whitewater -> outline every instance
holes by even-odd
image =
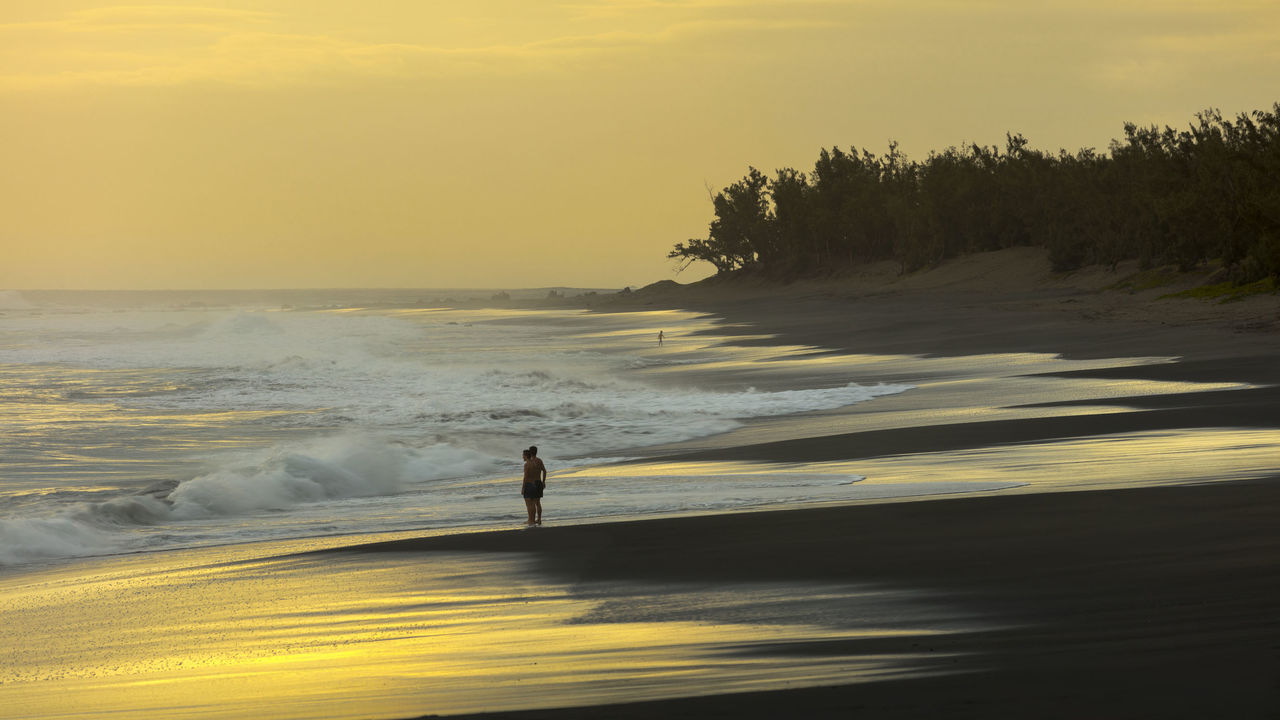
[[[577,310],[449,310],[431,299],[385,291],[246,293],[4,293],[0,298],[0,473],[0,565],[27,565],[67,558],[278,539],[403,530],[511,526],[524,516],[518,493],[521,449],[535,443],[551,470],[546,515],[557,520],[729,509],[739,506],[841,499],[858,476],[772,473],[640,477],[607,471],[613,462],[644,456],[644,448],[724,433],[750,419],[836,408],[908,389],[905,385],[844,383],[828,361],[821,378],[802,388],[755,387],[780,350],[734,347],[707,316],[682,312],[596,314]]]

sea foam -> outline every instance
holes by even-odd
[[[857,385],[829,373],[820,386],[777,391],[723,382],[712,388],[658,382],[635,368],[665,365],[695,372],[701,362],[723,362],[725,351],[704,354],[681,348],[682,337],[692,337],[692,315],[591,318],[532,313],[511,317],[498,314],[231,310],[168,308],[57,309],[40,316],[13,313],[5,318],[0,364],[16,370],[0,378],[27,401],[20,417],[37,421],[0,441],[0,451],[25,460],[0,486],[1,564],[54,557],[334,532],[375,531],[427,524],[482,524],[507,518],[512,511],[510,479],[519,475],[519,448],[538,443],[550,465],[559,469],[579,458],[635,455],[638,448],[708,436],[737,428],[745,419],[835,408],[907,389],[901,385]],[[716,501],[677,492],[631,496],[620,479],[593,488],[631,497],[623,512],[662,512]],[[669,340],[657,357],[643,323],[661,321]],[[804,499],[804,482],[794,485],[778,497]],[[575,513],[609,512],[610,504],[584,505]],[[563,486],[569,500],[581,482]],[[617,336],[614,327],[640,327]]]
[[[34,305],[27,301],[21,292],[13,290],[0,290],[0,310],[26,310],[35,309]]]

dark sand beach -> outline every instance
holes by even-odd
[[[527,553],[550,575],[583,581],[808,582],[889,583],[921,588],[997,617],[1005,626],[931,636],[924,651],[938,656],[922,676],[751,693],[716,694],[716,688],[689,686],[690,698],[467,716],[523,718],[610,717],[1127,718],[1280,717],[1280,473],[1220,483],[1213,473],[1184,485],[1073,492],[1068,478],[1056,492],[1016,493],[542,529],[534,537],[516,532],[369,545],[367,552],[501,551]],[[1081,414],[858,431],[856,414],[846,431],[768,442],[671,450],[664,460],[764,460],[797,462],[895,456],[1148,431],[1280,427],[1278,308],[1274,295],[1233,307],[1097,289],[1108,277],[1053,286],[1021,258],[1005,258],[929,281],[883,281],[857,293],[840,286],[795,286],[770,292],[749,288],[656,289],[629,299],[621,307],[682,306],[712,312],[776,342],[812,345],[846,352],[945,355],[1044,352],[1079,358],[1169,357],[1177,362],[1077,371],[1099,379],[1249,383],[1249,389],[1116,397],[1100,402],[1050,401],[1041,406],[1092,405]],[[787,657],[850,653],[909,653],[922,650],[920,637],[745,645],[742,654]],[[1002,272],[1011,280],[1002,292],[983,282]]]
[[[765,644],[739,648],[743,654],[816,656],[839,653],[899,654],[923,651],[941,656],[930,670],[958,673],[840,686],[478,716],[523,718],[612,717],[1272,717],[1280,705],[1280,541],[1275,520],[1280,509],[1280,476],[1257,482],[1137,490],[986,497],[691,518],[547,529],[533,538],[518,532],[395,543],[367,547],[370,552],[425,552],[466,549],[532,553],[549,573],[586,580],[830,582],[889,582],[924,588],[998,615],[1015,627],[935,636],[922,649],[919,638]],[[714,693],[714,688],[689,688],[692,693]]]
[[[639,450],[642,459],[604,470],[618,474],[797,472],[843,489],[839,503],[754,507],[748,490],[740,512],[558,524],[554,467],[545,503],[548,525],[530,530],[347,536],[102,558],[3,580],[0,597],[9,621],[0,630],[0,715],[7,717],[250,717],[317,718],[459,717],[1280,718],[1280,302],[1273,294],[1226,305],[1107,289],[1116,275],[1102,271],[1066,280],[1042,273],[1043,257],[1012,251],[958,261],[929,273],[778,286],[746,282],[646,289],[592,305],[597,312],[685,309],[713,314],[736,343],[796,347],[800,360],[758,379],[783,384],[906,382],[916,389],[833,410],[757,420],[725,434]],[[672,386],[757,379],[741,368],[660,377]],[[819,361],[842,353],[837,377]]]

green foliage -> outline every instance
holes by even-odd
[[[1257,111],[1226,120],[1216,109],[1199,113],[1186,130],[1124,125],[1124,139],[1112,141],[1106,154],[1090,149],[1053,155],[1031,149],[1022,135],[1007,134],[1005,148],[970,145],[932,153],[923,161],[909,161],[893,143],[883,156],[855,148],[822,150],[811,174],[783,167],[770,178],[755,169],[713,197],[714,215],[707,237],[676,244],[668,256],[683,262],[709,261],[720,274],[748,267],[776,277],[812,276],[878,260],[895,259],[905,273],[961,254],[1026,245],[1046,246],[1054,270],[1069,271],[1092,263],[1115,265],[1123,259],[1139,259],[1144,267],[1172,264],[1186,271],[1210,259],[1220,259],[1236,284],[1280,277],[1280,105],[1269,111]]]
[[[1275,294],[1280,287],[1274,277],[1268,277],[1251,283],[1239,284],[1228,282],[1202,286],[1161,296],[1163,298],[1184,298],[1215,299],[1222,303],[1228,303],[1242,300],[1247,297],[1263,294]]]
[[[1124,278],[1113,285],[1108,289],[1119,290],[1128,290],[1133,293],[1169,285],[1179,280],[1180,275],[1176,268],[1172,265],[1155,268],[1151,268],[1134,273]]]

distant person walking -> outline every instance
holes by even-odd
[[[661,329],[658,334],[658,342],[659,346],[662,346],[664,341],[664,333]]]
[[[542,510],[541,501],[546,483],[546,469],[544,464],[537,456],[537,446],[532,446],[522,452],[524,460],[522,487],[522,492],[528,515],[527,526],[541,525],[542,521]]]

